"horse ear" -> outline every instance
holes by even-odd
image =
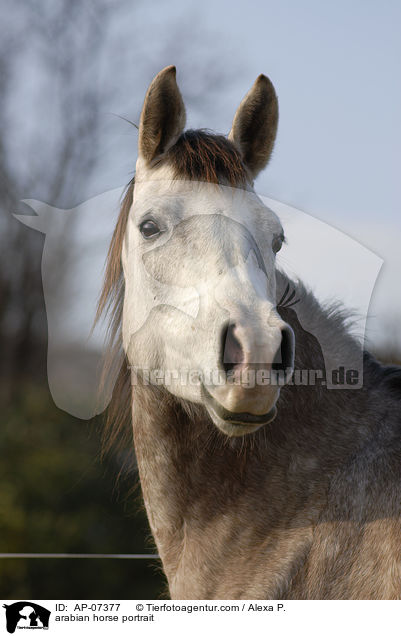
[[[229,134],[229,138],[238,148],[245,164],[254,178],[266,165],[270,157],[276,136],[278,120],[278,102],[274,88],[271,82],[265,75],[260,74],[251,89],[244,98],[238,108],[233,121],[232,128]]]
[[[176,82],[176,66],[169,66],[158,73],[150,85],[145,98],[140,120],[139,131],[139,156],[143,158],[147,164],[151,164],[156,160],[160,159],[165,152],[175,143],[184,129],[186,117],[184,104]]]

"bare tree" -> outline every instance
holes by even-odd
[[[99,124],[99,111],[103,89],[96,81],[86,82],[82,76],[85,63],[90,66],[99,54],[107,32],[109,7],[108,3],[99,2],[95,5],[61,0],[55,7],[47,3],[38,4],[33,2],[8,4],[9,31],[0,48],[0,157],[1,190],[0,283],[0,317],[1,363],[3,374],[11,381],[24,375],[35,362],[38,348],[42,350],[46,335],[46,322],[43,305],[40,260],[44,237],[28,230],[17,222],[9,213],[20,208],[19,200],[28,194],[61,207],[68,204],[72,192],[82,194],[83,184],[93,169],[96,161],[96,134]],[[58,268],[63,266],[63,248],[68,242],[71,225],[66,224],[60,246]],[[14,78],[23,76],[29,88],[22,95],[24,103],[19,102],[21,82],[16,82]],[[45,119],[53,115],[53,123]]]

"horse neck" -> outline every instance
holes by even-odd
[[[180,544],[183,540],[185,520],[192,500],[196,497],[198,482],[196,474],[198,467],[198,453],[205,439],[203,426],[199,427],[194,417],[184,413],[180,405],[165,389],[153,386],[137,384],[133,389],[132,411],[133,415],[133,430],[135,450],[144,500],[150,525],[166,571],[175,567],[179,558]]]
[[[198,545],[209,535],[212,524],[216,523],[216,541],[203,548],[220,554],[229,536],[238,531],[238,522],[245,528],[257,514],[262,501],[269,502],[263,508],[263,520],[254,525],[261,536],[266,536],[271,529],[306,514],[308,519],[319,514],[331,475],[361,443],[366,432],[359,430],[359,424],[352,422],[351,411],[343,392],[337,392],[341,405],[334,410],[329,402],[314,392],[305,397],[303,387],[287,387],[282,390],[278,416],[272,424],[245,438],[227,438],[217,431],[202,409],[187,410],[165,390],[149,386],[135,386],[133,397],[133,424],[135,447],[144,500],[151,528],[169,581],[175,577],[185,545],[194,537]],[[366,400],[359,394],[359,406],[353,400],[353,407],[359,415]],[[313,511],[309,510],[307,501],[313,501]],[[328,399],[332,399],[333,392],[326,392]]]
[[[224,553],[225,545],[245,529],[256,534],[248,539],[254,544],[279,527],[307,527],[324,505],[331,475],[367,442],[375,425],[369,406],[369,387],[358,390],[330,390],[322,386],[286,386],[281,389],[276,420],[255,433],[241,438],[227,438],[215,428],[204,409],[180,402],[163,388],[137,384],[133,389],[133,424],[135,447],[144,499],[151,527],[168,578],[173,580],[183,553],[193,537],[199,549],[202,541],[204,554],[212,552],[219,558]],[[300,289],[304,309],[297,316],[291,307],[278,309],[283,317],[294,328],[296,340],[296,367],[303,369],[321,369],[325,366],[318,340],[313,334],[313,325],[317,324],[323,337],[330,333],[333,352],[354,349],[358,355],[358,346],[348,335],[340,319],[321,309],[313,298]],[[312,333],[305,331],[309,321]]]

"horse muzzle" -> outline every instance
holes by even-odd
[[[202,400],[215,424],[227,435],[242,435],[256,430],[261,426],[272,421],[277,414],[276,403],[282,386],[288,382],[292,374],[294,365],[294,335],[292,330],[286,323],[280,323],[273,329],[264,332],[263,338],[255,338],[255,333],[237,324],[225,325],[221,333],[220,364],[223,380],[219,384],[211,382],[202,384]]]

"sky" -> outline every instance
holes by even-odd
[[[102,106],[102,127],[97,171],[88,184],[85,199],[125,185],[132,176],[136,158],[137,131],[114,115],[121,115],[137,123],[148,83],[160,69],[170,64],[177,65],[177,79],[187,106],[187,127],[204,127],[227,134],[237,106],[260,72],[268,75],[276,88],[280,111],[279,129],[273,155],[268,167],[256,180],[256,190],[260,194],[293,207],[335,227],[366,247],[384,261],[372,296],[366,337],[375,344],[395,340],[401,349],[401,300],[399,273],[401,268],[400,229],[401,80],[399,70],[401,55],[401,5],[398,1],[342,0],[332,3],[315,0],[252,0],[246,3],[205,0],[201,3],[193,0],[133,2],[128,9],[116,13],[97,69],[86,69],[82,81],[102,81],[110,90],[110,95]],[[29,100],[23,97],[30,84],[37,84],[38,74],[30,73],[20,81],[19,108],[25,108]],[[32,127],[41,128],[51,115],[44,114],[43,105],[39,116],[23,117]],[[354,285],[366,286],[361,267],[349,272]],[[131,64],[123,64],[121,52],[135,51]],[[321,248],[316,247],[316,271],[320,270]],[[343,255],[338,253],[340,275],[344,276]],[[41,198],[34,193],[23,192],[21,198]],[[123,82],[127,99],[115,88]]]

